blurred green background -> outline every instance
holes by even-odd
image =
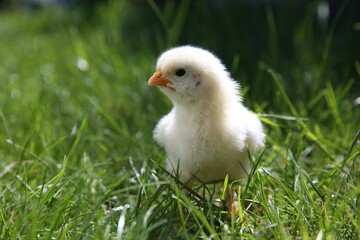
[[[124,59],[138,59],[148,56],[148,61],[154,61],[154,57],[169,47],[187,44],[197,45],[211,50],[221,58],[232,73],[234,77],[244,84],[251,86],[249,95],[272,105],[277,104],[272,97],[277,91],[268,84],[268,77],[257,71],[260,63],[265,63],[282,74],[287,85],[287,91],[292,98],[309,98],[323,83],[344,84],[344,79],[350,79],[357,75],[354,65],[360,54],[360,25],[360,2],[355,0],[349,1],[218,1],[144,1],[140,0],[130,1],[65,1],[43,1],[29,0],[27,1],[2,1],[3,14],[14,8],[29,17],[28,30],[38,27],[37,32],[50,35],[66,30],[70,41],[75,30],[80,34],[101,35],[107,47]],[[9,38],[11,34],[4,29],[1,37]],[[354,89],[360,89],[359,80],[354,85]],[[38,15],[43,15],[44,22],[39,21]],[[60,14],[57,8],[63,8]],[[353,97],[357,96],[358,90]]]

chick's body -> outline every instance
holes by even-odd
[[[250,167],[246,146],[251,150],[263,146],[264,135],[261,123],[257,117],[243,106],[239,93],[239,85],[231,79],[223,64],[211,53],[203,49],[189,46],[185,46],[171,49],[161,55],[158,60],[157,71],[149,81],[149,85],[157,85],[172,101],[174,106],[170,113],[163,117],[157,125],[154,131],[154,139],[165,148],[167,155],[167,170],[173,173],[179,174],[180,180],[184,182],[197,179],[203,182],[209,182],[224,179],[228,173],[230,179],[234,180],[246,178]]]

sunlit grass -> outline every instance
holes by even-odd
[[[170,102],[157,91],[147,87],[146,82],[153,71],[157,55],[167,47],[180,42],[189,9],[190,0],[182,2],[178,13],[172,18],[177,7],[172,2],[162,7],[149,0],[146,6],[160,22],[155,27],[156,31],[155,43],[148,43],[150,37],[145,29],[141,39],[131,34],[138,46],[134,47],[127,34],[128,22],[142,17],[136,14],[136,6],[125,2],[111,1],[97,10],[94,25],[83,22],[77,12],[61,9],[3,12],[0,16],[0,137],[0,239],[115,239],[262,239],[276,238],[283,239],[356,239],[360,238],[359,211],[360,182],[359,143],[360,106],[353,101],[358,95],[359,61],[334,66],[339,53],[331,51],[332,39],[336,33],[336,23],[330,27],[325,38],[327,43],[317,52],[312,50],[320,44],[309,29],[313,27],[312,4],[303,21],[299,22],[293,34],[294,57],[285,63],[282,57],[277,15],[269,8],[264,8],[263,14],[269,34],[268,49],[253,67],[253,78],[248,79],[241,66],[247,57],[238,52],[230,53],[229,68],[236,79],[241,81],[246,105],[258,113],[267,131],[267,147],[258,153],[252,154],[252,169],[248,180],[237,184],[229,182],[196,186],[185,195],[186,185],[179,182],[176,176],[168,177],[161,165],[165,155],[152,139],[152,131],[158,119],[170,109]],[[239,212],[228,213],[223,201],[223,189],[232,183],[238,192]],[[207,43],[207,39],[193,41]],[[207,38],[218,38],[210,33]]]

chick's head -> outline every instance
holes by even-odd
[[[200,48],[189,46],[184,46],[171,49],[163,53],[159,58],[157,62],[156,71],[147,83],[151,86],[158,86],[164,94],[168,96],[175,104],[194,104],[199,103],[199,100],[209,100],[214,97],[223,84],[218,80],[221,79],[228,78],[228,74],[219,59],[209,52]]]

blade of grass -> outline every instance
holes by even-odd
[[[4,112],[0,112],[0,116],[3,122],[3,125],[5,129],[7,136],[10,141],[6,141],[10,144],[11,144],[13,151],[17,159],[22,160],[20,159],[19,159],[19,155],[15,145],[15,140],[13,139],[13,135],[11,130],[5,117],[3,113]]]
[[[268,48],[270,52],[271,57],[271,61],[276,67],[277,62],[278,46],[278,39],[277,35],[278,35],[275,21],[273,12],[271,6],[267,5],[266,8],[266,15],[268,26],[269,31],[268,44]]]
[[[329,33],[327,35],[322,53],[320,66],[321,72],[325,71],[326,68],[325,67],[328,61],[332,43],[334,36],[335,31],[339,21],[344,12],[346,8],[349,4],[349,2],[350,1],[346,0],[344,1],[343,1],[339,8],[336,12],[336,14],[332,23],[330,27]],[[323,74],[319,75],[322,76],[322,75]]]
[[[244,202],[246,196],[250,185],[251,182],[252,184],[252,180],[254,177],[256,172],[260,165],[260,161],[262,160],[263,155],[265,152],[267,148],[267,146],[265,146],[259,154],[256,159],[254,163],[251,168],[251,170],[248,176],[248,178],[244,192],[242,195],[243,197],[242,201]],[[248,150],[249,159],[252,159],[250,155],[250,153]]]
[[[326,87],[325,98],[327,102],[331,113],[335,121],[335,123],[339,128],[343,128],[344,126],[343,122],[342,122],[338,107],[338,103],[335,95],[334,90],[330,82],[327,82]]]
[[[223,183],[223,188],[222,193],[220,198],[222,199],[220,200],[225,200],[225,195],[227,190],[229,186],[228,187],[228,182],[229,178],[227,174],[226,176]]]
[[[107,113],[105,109],[92,98],[89,98],[89,101],[95,108],[110,124],[121,136],[130,136],[130,134],[127,127],[125,122],[123,120],[122,122],[123,126],[119,125],[115,119],[109,114]],[[120,118],[119,120],[121,120]]]
[[[77,131],[77,126],[73,127],[74,130],[74,128],[76,129],[72,134],[74,138],[72,143],[69,149],[67,154],[68,158],[71,158],[82,137],[83,132],[86,127],[87,127],[88,122],[88,118],[87,116],[83,118],[80,126],[78,130]]]

